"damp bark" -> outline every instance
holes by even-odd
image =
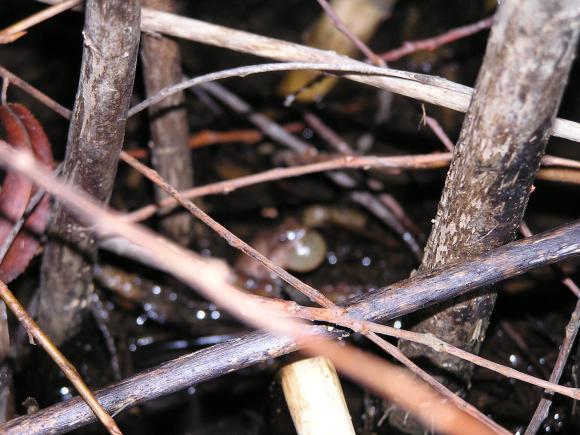
[[[576,0],[561,0],[549,2],[534,0],[526,2],[503,1],[496,15],[473,97],[465,118],[420,270],[429,272],[492,249],[513,240],[524,213],[532,188],[532,184],[547,143],[573,60],[579,32]],[[422,332],[429,332],[456,346],[472,352],[478,352],[486,331],[496,298],[495,290],[489,288],[452,300],[422,316],[413,329]],[[421,363],[454,391],[464,393],[473,372],[471,364],[445,354],[432,351],[422,346],[403,342],[399,345],[406,355]],[[402,411],[391,413],[391,422],[409,432],[423,432]]]
[[[99,201],[106,203],[110,197],[115,177],[119,154],[123,143],[128,107],[134,80],[140,33],[140,0],[128,0],[120,2],[112,0],[88,0],[85,9],[84,39],[83,56],[79,83],[69,130],[63,170],[63,175],[68,182],[82,189]],[[97,250],[91,229],[80,223],[59,204],[55,203],[52,210],[52,217],[48,232],[50,240],[46,248],[41,268],[39,323],[57,344],[76,332],[80,320],[80,314],[85,304],[86,298],[92,288],[91,269]]]
[[[180,92],[169,97],[149,109],[149,123],[151,139],[149,145],[151,149],[152,163],[161,176],[177,189],[183,190],[193,186],[193,173],[191,153],[188,147],[188,122],[184,93]],[[164,88],[181,82],[183,78],[179,45],[172,39],[156,34],[143,33],[141,55],[146,92],[149,97]],[[186,245],[190,242],[193,231],[193,220],[189,214],[182,211],[162,218],[160,222],[160,230],[179,243]],[[144,0],[143,6],[167,12],[175,12],[176,5],[174,0]],[[155,187],[155,194],[158,202],[168,196],[163,190]]]

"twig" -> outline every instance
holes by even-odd
[[[206,130],[202,130],[190,137],[188,143],[190,149],[195,149],[218,144],[235,143],[239,142],[251,145],[260,142],[264,136],[260,130],[256,129],[243,129],[239,130],[225,131]],[[304,130],[304,124],[297,122],[282,124],[282,128],[289,133],[296,133]],[[150,151],[146,148],[134,148],[126,151],[131,156],[140,159],[147,157]]]
[[[352,148],[337,134],[321,120],[318,116],[311,112],[305,111],[303,115],[304,119],[313,130],[317,133],[337,151],[343,154],[353,154]]]
[[[28,333],[50,356],[54,360],[70,382],[74,385],[80,395],[90,408],[111,434],[122,435],[122,433],[111,416],[106,412],[86,385],[75,368],[58,349],[49,338],[38,326],[4,283],[0,281],[0,296],[13,313],[25,327]]]
[[[376,65],[384,68],[386,65],[385,61],[378,56],[359,38],[352,32],[340,17],[336,13],[331,6],[326,0],[317,0],[320,5],[333,23],[337,30],[344,34],[360,51]]]
[[[193,187],[193,159],[188,145],[189,131],[185,93],[180,92],[149,108],[149,145],[152,156],[151,162],[158,172],[180,190]],[[147,96],[152,95],[164,87],[181,81],[183,77],[181,51],[176,40],[158,35],[143,34],[141,38],[141,56],[144,86]],[[183,245],[188,245],[193,240],[193,219],[186,212],[165,216],[158,222],[161,232]],[[151,8],[172,12],[177,9],[177,0],[142,0],[143,5]],[[155,199],[160,200],[168,196],[162,191],[154,187]]]
[[[398,60],[403,57],[418,51],[427,50],[434,50],[442,46],[469,36],[491,27],[493,20],[492,16],[471,24],[455,28],[439,35],[421,40],[411,41],[404,42],[402,46],[388,51],[379,55],[381,59],[387,62],[392,62]]]
[[[356,73],[371,76],[396,77],[412,81],[421,81],[422,79],[419,74],[411,73],[385,68],[381,68],[361,63],[342,62],[338,63],[298,62],[286,62],[282,63],[276,63],[262,64],[238,67],[210,73],[183,81],[183,82],[164,88],[157,93],[134,106],[129,111],[129,116],[132,116],[172,95],[176,93],[192,87],[207,83],[234,77],[244,77],[249,75],[258,74],[269,72],[299,70],[315,70],[327,72],[349,74]]]
[[[573,169],[553,169],[541,169],[537,174],[536,178],[542,180],[559,182],[571,184],[580,185],[580,171]]]
[[[424,105],[422,105],[423,115],[423,121],[432,131],[443,144],[448,151],[452,152],[454,148],[454,143],[450,139],[436,119],[431,117],[426,114]]]
[[[31,27],[49,19],[82,3],[82,0],[65,0],[61,2],[40,11],[3,29],[0,32],[0,44],[7,44],[15,41],[27,33],[27,29],[31,28]]]
[[[11,85],[13,85],[23,90],[54,111],[66,119],[70,119],[72,112],[68,109],[56,102],[45,94],[34,87],[2,66],[0,66],[0,75],[4,78],[9,80]]]
[[[118,164],[118,155],[122,148],[128,109],[134,80],[140,34],[139,28],[141,7],[139,0],[127,0],[120,2],[108,0],[87,0],[85,14],[83,55],[76,97],[68,134],[65,158],[63,165],[63,176],[70,182],[101,201],[107,202],[110,197]],[[56,201],[52,211],[52,218],[47,232],[50,236],[42,258],[39,298],[38,322],[57,344],[74,334],[80,325],[80,313],[83,308],[83,301],[92,289],[90,262],[97,255],[97,246],[91,235],[92,229],[84,227]]]
[[[569,322],[566,327],[564,339],[559,351],[557,359],[549,379],[553,383],[559,382],[570,353],[573,347],[580,325],[580,299],[576,305]],[[540,426],[548,415],[550,407],[552,403],[552,394],[547,390],[544,397],[542,397],[526,430],[524,435],[533,435],[538,431]]]
[[[227,194],[240,188],[264,182],[277,180],[315,173],[340,169],[355,168],[409,169],[435,169],[447,166],[452,156],[448,153],[389,157],[369,156],[346,156],[326,161],[287,168],[277,168],[230,180],[226,180],[190,189],[179,193],[186,199],[192,199],[204,196],[218,194]],[[145,206],[126,215],[127,220],[134,222],[147,219],[160,209],[176,206],[176,199],[167,199],[158,203]],[[124,153],[122,158],[131,157],[128,153]]]

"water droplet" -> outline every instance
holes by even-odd
[[[329,251],[327,255],[327,260],[329,264],[333,265],[337,264],[338,259],[334,252],[330,251]]]
[[[402,322],[400,320],[396,320],[393,325],[393,327],[397,329],[401,329],[402,327]]]
[[[196,318],[200,320],[203,320],[206,316],[206,312],[203,310],[198,310],[196,314]]]

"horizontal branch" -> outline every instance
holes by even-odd
[[[160,33],[200,43],[221,47],[262,57],[288,62],[314,62],[364,66],[369,67],[365,63],[331,52],[233,29],[177,15],[144,8],[142,12],[141,30],[147,32]],[[429,103],[462,112],[466,112],[470,102],[473,89],[439,77],[402,71],[388,68],[390,77],[351,75],[344,75],[349,79]],[[553,129],[552,135],[575,141],[580,143],[580,123],[556,118]]]
[[[347,307],[349,315],[375,321],[392,319],[430,305],[484,286],[494,284],[502,280],[516,276],[535,268],[580,255],[580,220],[565,226],[527,239],[514,242],[446,269],[426,275],[416,276],[363,296]],[[298,350],[296,344],[289,338],[278,337],[265,333],[254,333],[181,357],[139,374],[97,392],[96,397],[107,411],[115,413],[130,406],[184,389],[190,386],[257,363]],[[78,397],[41,410],[33,415],[20,417],[7,423],[5,429],[10,433],[61,433],[81,426],[94,419],[92,412]],[[319,327],[316,331],[321,333],[326,330]]]

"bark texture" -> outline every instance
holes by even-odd
[[[522,2],[508,0],[502,2],[496,15],[473,97],[465,118],[421,267],[421,272],[429,272],[492,249],[513,240],[524,213],[535,177],[556,115],[574,56],[579,32],[577,0],[561,0],[553,1],[533,0]],[[472,352],[479,352],[497,295],[489,288],[466,297],[458,298],[430,312],[412,329],[422,332],[429,332],[456,346]],[[453,391],[464,392],[472,375],[473,365],[456,358],[429,350],[422,346],[403,342],[400,346],[406,355],[426,364],[434,374],[441,376]],[[407,425],[401,412],[391,414],[391,421],[401,428]]]
[[[151,140],[150,145],[153,165],[163,178],[180,191],[193,186],[193,171],[191,153],[188,146],[188,121],[184,93],[180,92],[167,98],[162,102],[151,107],[149,111]],[[144,80],[147,96],[153,95],[164,88],[182,81],[183,77],[179,44],[171,39],[158,35],[143,34],[142,40],[141,57],[143,66]],[[189,214],[182,211],[163,218],[160,223],[163,232],[179,243],[187,245],[193,233],[193,220]],[[144,0],[143,5],[152,9],[175,12],[175,0]],[[168,197],[164,191],[156,187],[155,194],[158,201]]]
[[[111,193],[124,136],[128,107],[134,80],[140,33],[140,0],[88,0],[85,7],[84,46],[80,78],[69,131],[63,170],[63,176],[71,183],[81,188],[99,201],[108,202]],[[91,229],[82,225],[57,202],[53,207],[51,222],[48,229],[50,240],[44,254],[41,271],[39,322],[42,327],[56,343],[60,343],[75,332],[80,320],[80,313],[85,304],[87,294],[91,289],[91,267],[97,250]]]
[[[480,287],[522,274],[532,269],[580,255],[580,221],[567,226],[523,240],[512,243],[441,271],[411,278],[362,296],[348,306],[348,315],[375,321],[389,320]],[[262,333],[253,333],[170,361],[159,366],[135,375],[96,393],[96,397],[108,412],[115,414],[131,406],[166,395],[193,385],[296,350],[296,344],[291,338]],[[10,434],[55,434],[67,432],[95,421],[95,416],[85,402],[77,397],[49,407],[33,414],[16,418],[0,428]],[[324,327],[312,327],[321,333],[328,334],[328,329]]]

